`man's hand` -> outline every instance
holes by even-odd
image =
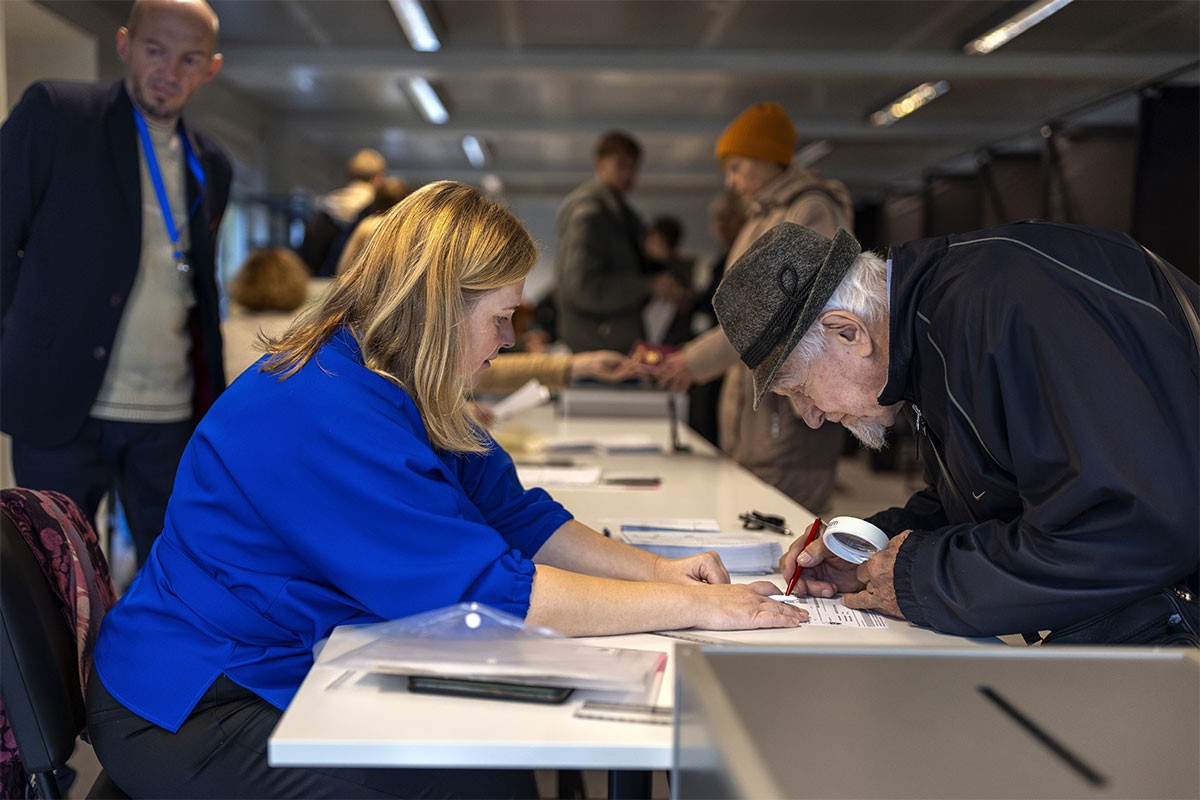
[[[804,569],[801,576],[793,590],[793,594],[829,597],[839,593],[856,592],[864,587],[857,574],[858,567],[834,555],[827,550],[821,538],[816,538],[807,548],[803,548],[804,536],[794,540],[780,560],[780,569],[785,581],[789,582],[798,565]]]
[[[687,391],[695,381],[687,365],[683,351],[678,351],[667,356],[654,372],[653,375],[659,386],[672,391]]]
[[[842,598],[845,607],[852,608],[875,610],[897,618],[905,619],[897,603],[894,585],[894,568],[897,555],[902,544],[911,531],[905,531],[890,540],[887,548],[873,556],[857,567],[857,577],[864,587],[863,591],[851,594],[845,594]]]

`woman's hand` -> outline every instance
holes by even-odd
[[[807,548],[803,548],[804,537],[798,537],[780,559],[780,569],[785,581],[789,582],[799,563],[803,571],[793,590],[792,594],[831,597],[836,594],[860,591],[865,585],[858,577],[858,567],[830,553],[820,537],[816,538]]]
[[[571,356],[571,375],[572,379],[583,378],[599,379],[608,382],[618,382],[637,377],[638,373],[636,365],[631,363],[623,354],[609,350],[600,350],[577,353]]]
[[[704,583],[711,584],[730,584],[730,577],[718,554],[712,551],[677,559],[661,557],[655,562],[653,580],[665,583],[688,584]]]
[[[771,599],[770,595],[779,593],[778,587],[767,581],[758,581],[750,584],[731,584],[708,586],[697,586],[692,589],[697,595],[697,609],[699,616],[693,627],[712,630],[734,630],[760,628],[779,628],[796,627],[809,619],[806,610]]]

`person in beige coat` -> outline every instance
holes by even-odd
[[[828,510],[834,488],[836,465],[842,450],[843,434],[835,425],[810,430],[798,416],[789,399],[774,394],[766,397],[755,412],[752,378],[719,325],[686,344],[682,350],[667,358],[656,375],[660,384],[675,390],[685,390],[695,383],[706,383],[726,374],[719,404],[719,441],[723,452],[818,515]],[[726,187],[745,202],[746,220],[730,250],[728,262],[733,264],[762,234],[781,222],[794,222],[832,238],[839,228],[853,231],[853,208],[848,190],[841,182],[826,178],[814,171],[793,168],[790,161],[799,136],[785,110],[777,103],[760,103],[750,107],[729,124],[716,143],[715,153],[724,174]]]

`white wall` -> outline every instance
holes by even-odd
[[[94,80],[98,77],[97,46],[96,38],[29,0],[3,0],[0,4],[0,16],[3,20],[3,34],[4,102],[5,115],[20,98],[22,91],[33,81],[46,78]]]

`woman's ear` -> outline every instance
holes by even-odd
[[[820,322],[826,335],[834,337],[834,343],[848,348],[851,355],[859,357],[870,357],[874,352],[875,346],[867,326],[861,317],[851,312],[836,308],[821,315]]]

